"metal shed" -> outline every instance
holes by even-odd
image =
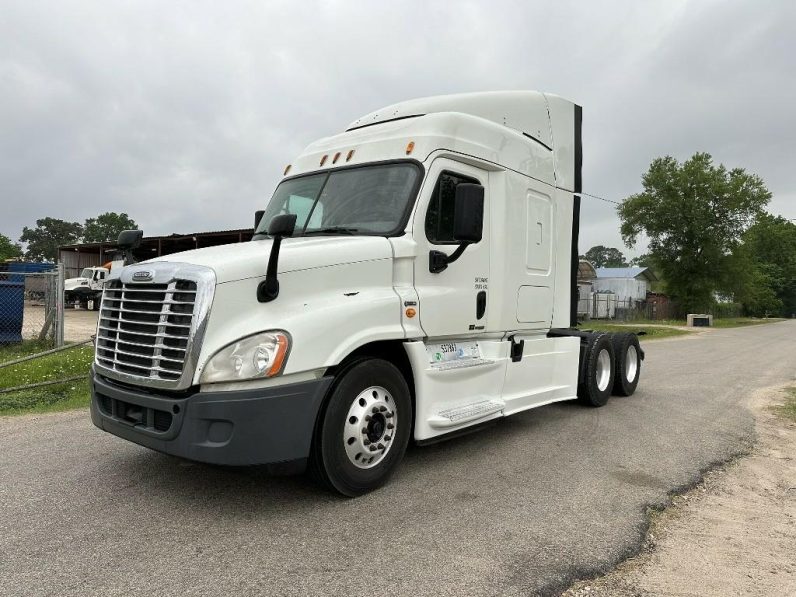
[[[181,234],[174,234],[163,236],[144,237],[140,246],[134,253],[136,259],[140,261],[192,249],[250,241],[253,235],[253,228]],[[112,254],[116,247],[115,243],[107,242],[103,243],[85,243],[69,245],[59,247],[58,256],[58,261],[64,264],[66,278],[77,277],[82,269],[86,267],[99,266],[112,260]]]
[[[594,282],[594,292],[615,294],[618,301],[644,301],[650,288],[650,284],[658,279],[650,268],[642,267],[628,267],[624,268],[596,268],[596,278]]]

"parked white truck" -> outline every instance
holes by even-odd
[[[352,497],[382,485],[401,461],[410,439],[421,444],[437,441],[524,410],[577,397],[594,407],[605,404],[611,393],[629,395],[636,389],[643,355],[635,335],[576,331],[579,205],[581,186],[581,107],[554,95],[534,92],[495,92],[433,97],[396,104],[357,119],[343,133],[313,143],[290,165],[263,213],[258,211],[254,241],[173,254],[111,272],[102,300],[92,378],[91,419],[103,430],[159,451],[198,461],[231,465],[265,464],[277,471],[309,470],[329,488]]]
[[[79,304],[85,308],[90,308],[95,311],[99,309],[104,283],[109,273],[109,269],[104,267],[88,267],[83,269],[78,277],[74,278],[69,278],[64,281],[64,296],[66,304]]]

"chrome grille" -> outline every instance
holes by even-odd
[[[189,354],[192,327],[197,305],[197,281],[176,279],[165,283],[124,283],[118,279],[108,281],[105,287],[98,325],[96,349],[96,364],[108,370],[123,374],[163,381],[177,382],[181,379]]]

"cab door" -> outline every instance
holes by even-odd
[[[489,284],[490,202],[486,171],[445,158],[437,158],[430,167],[426,181],[423,187],[413,222],[413,235],[418,249],[414,275],[416,291],[419,299],[418,310],[421,326],[429,338],[474,336],[483,332],[489,307]],[[469,245],[457,260],[438,273],[431,273],[429,263],[430,251],[441,251],[448,255],[452,254],[459,244],[453,237],[454,212],[456,187],[462,183],[476,183],[485,187],[484,200],[483,232],[481,241]]]

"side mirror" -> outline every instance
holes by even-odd
[[[137,249],[140,245],[143,237],[143,230],[125,230],[120,233],[117,240],[117,244],[120,249],[127,250]]]
[[[143,234],[143,230],[125,230],[120,233],[117,239],[117,249],[114,253],[121,255],[121,260],[124,265],[134,264],[136,260],[133,254],[133,250],[138,248],[142,242]],[[114,256],[114,260],[118,259]]]
[[[434,273],[439,273],[445,270],[449,264],[457,260],[463,253],[469,244],[481,242],[483,230],[484,200],[485,191],[483,186],[471,183],[461,183],[456,186],[455,196],[453,237],[461,243],[450,256],[442,251],[432,250],[429,255],[429,272]]]
[[[456,241],[471,243],[477,243],[482,239],[484,203],[484,187],[480,185],[471,183],[461,183],[456,186],[455,197],[454,223],[453,236]]]
[[[297,214],[283,214],[274,217],[268,225],[268,235],[274,237],[280,237],[291,236],[294,231],[297,218]]]
[[[257,291],[257,300],[262,303],[273,301],[279,295],[279,282],[277,276],[278,261],[282,238],[293,234],[297,218],[297,214],[283,214],[274,217],[270,222],[268,226],[268,235],[273,238],[265,279],[258,284]]]
[[[254,216],[254,231],[256,232],[259,225],[265,212],[265,210],[256,210]]]

